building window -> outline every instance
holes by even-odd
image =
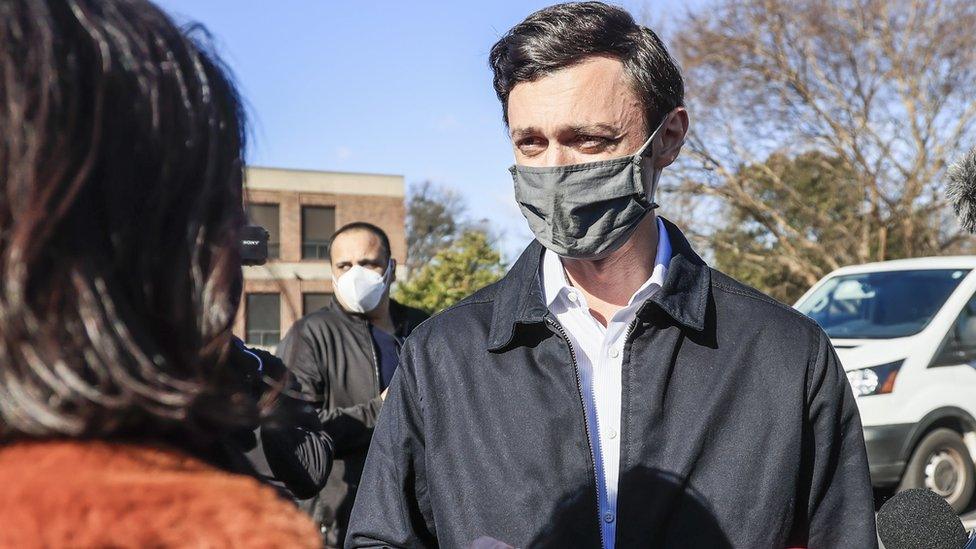
[[[280,295],[276,293],[249,293],[246,297],[246,344],[272,347],[280,341]]]
[[[335,231],[335,207],[305,206],[302,210],[302,259],[329,259],[328,243]]]
[[[309,292],[303,294],[303,316],[319,310],[327,306],[332,301],[332,294],[328,293]]]
[[[261,204],[253,203],[248,205],[248,217],[250,223],[264,227],[269,232],[268,253],[269,259],[278,259],[280,256],[280,238],[279,215],[279,208],[278,204]]]

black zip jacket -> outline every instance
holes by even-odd
[[[332,472],[325,487],[318,496],[301,504],[317,522],[327,528],[326,544],[340,546],[356,492],[370,440],[382,403],[376,350],[364,316],[345,312],[337,302],[299,319],[277,347],[277,353],[292,373],[306,399],[315,407],[323,426],[332,439],[335,451]],[[420,323],[428,318],[427,314],[391,300],[389,305],[397,337],[404,338]]]
[[[873,500],[859,416],[847,379],[825,334],[812,320],[706,266],[673,223],[665,223],[674,250],[664,286],[641,308],[624,347],[620,469],[617,502],[616,547],[876,548]],[[407,342],[370,448],[345,547],[467,547],[485,535],[517,547],[601,547],[593,457],[575,360],[562,330],[544,303],[538,273],[543,247],[533,242],[502,281],[488,287],[420,326]]]

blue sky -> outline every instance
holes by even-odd
[[[309,169],[402,174],[408,185],[427,179],[457,189],[466,197],[471,218],[488,220],[504,233],[503,248],[510,260],[531,237],[515,204],[507,168],[512,162],[511,149],[500,116],[500,107],[492,89],[487,56],[492,45],[505,31],[532,12],[553,2],[530,0],[441,1],[235,0],[161,0],[157,2],[181,23],[195,21],[204,24],[213,35],[215,48],[232,69],[249,109],[252,139],[247,161],[253,165]],[[667,21],[675,11],[683,11],[686,3],[676,0],[620,1],[635,14],[649,14],[654,21]]]

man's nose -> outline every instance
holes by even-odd
[[[550,146],[546,151],[544,161],[544,165],[547,167],[567,165],[577,163],[577,157],[575,151],[570,147],[564,146],[557,143]]]

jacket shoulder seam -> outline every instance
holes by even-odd
[[[485,298],[481,298],[479,299],[466,299],[459,302],[451,306],[436,314],[431,316],[431,318],[442,315],[445,313],[470,305],[476,305],[480,304],[491,303],[493,300]]]
[[[819,326],[811,319],[787,305],[769,297],[757,291],[748,291],[717,281],[712,284],[720,290],[765,303],[785,312],[802,321],[807,325],[811,327]]]
[[[427,325],[433,321],[438,321],[439,317],[445,314],[469,305],[475,305],[491,303],[491,299],[481,299],[473,300],[465,299],[441,311],[431,315],[416,325],[411,333],[411,335]],[[408,338],[409,341],[412,338]]]

